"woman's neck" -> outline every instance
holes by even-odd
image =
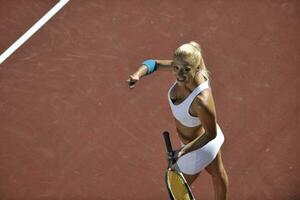
[[[192,91],[199,85],[205,82],[206,81],[208,80],[200,73],[197,73],[193,79],[186,83],[183,83],[182,86],[183,86],[191,91]]]
[[[177,80],[178,85],[183,88],[190,90],[188,91],[193,91],[197,86],[197,84],[194,79],[188,82],[186,82],[182,83],[184,82],[178,82]]]

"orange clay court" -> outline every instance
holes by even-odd
[[[154,73],[140,81],[134,90],[129,90],[125,81],[132,72],[138,68],[143,60],[150,58],[171,59],[176,47],[193,39],[201,44],[206,65],[212,76],[211,84],[217,109],[218,121],[225,135],[225,142],[222,147],[222,155],[230,180],[228,200],[300,200],[300,168],[299,145],[300,135],[299,98],[300,2],[296,0],[212,1],[168,1],[70,0],[35,33],[0,65],[0,200],[167,200],[168,196],[164,181],[164,171],[167,166],[166,152],[161,134],[165,129],[170,132],[174,148],[180,147],[167,97],[167,91],[175,80],[173,74],[166,72]],[[19,38],[59,2],[55,0],[0,0],[0,56]],[[213,189],[211,180],[207,172],[203,172],[193,185],[192,189],[195,197],[201,200],[213,200]]]

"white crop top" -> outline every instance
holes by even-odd
[[[187,127],[195,127],[200,125],[201,123],[198,117],[191,116],[190,112],[189,114],[189,109],[191,104],[196,96],[204,90],[209,88],[209,84],[208,81],[205,81],[194,89],[184,101],[177,105],[174,105],[170,97],[170,92],[177,82],[175,82],[168,92],[168,98],[171,109],[174,117],[182,124]]]

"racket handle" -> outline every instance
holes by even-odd
[[[164,130],[163,135],[166,146],[169,159],[172,159],[174,155],[173,149],[172,146],[170,139],[169,132],[165,131]]]

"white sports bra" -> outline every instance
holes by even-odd
[[[191,104],[196,96],[204,90],[209,88],[209,84],[208,81],[205,81],[194,89],[184,101],[177,105],[174,105],[170,97],[170,92],[177,82],[175,82],[168,92],[168,98],[171,109],[174,117],[182,124],[187,127],[195,127],[200,125],[201,123],[198,117],[191,116],[190,112],[189,114],[189,109]]]

